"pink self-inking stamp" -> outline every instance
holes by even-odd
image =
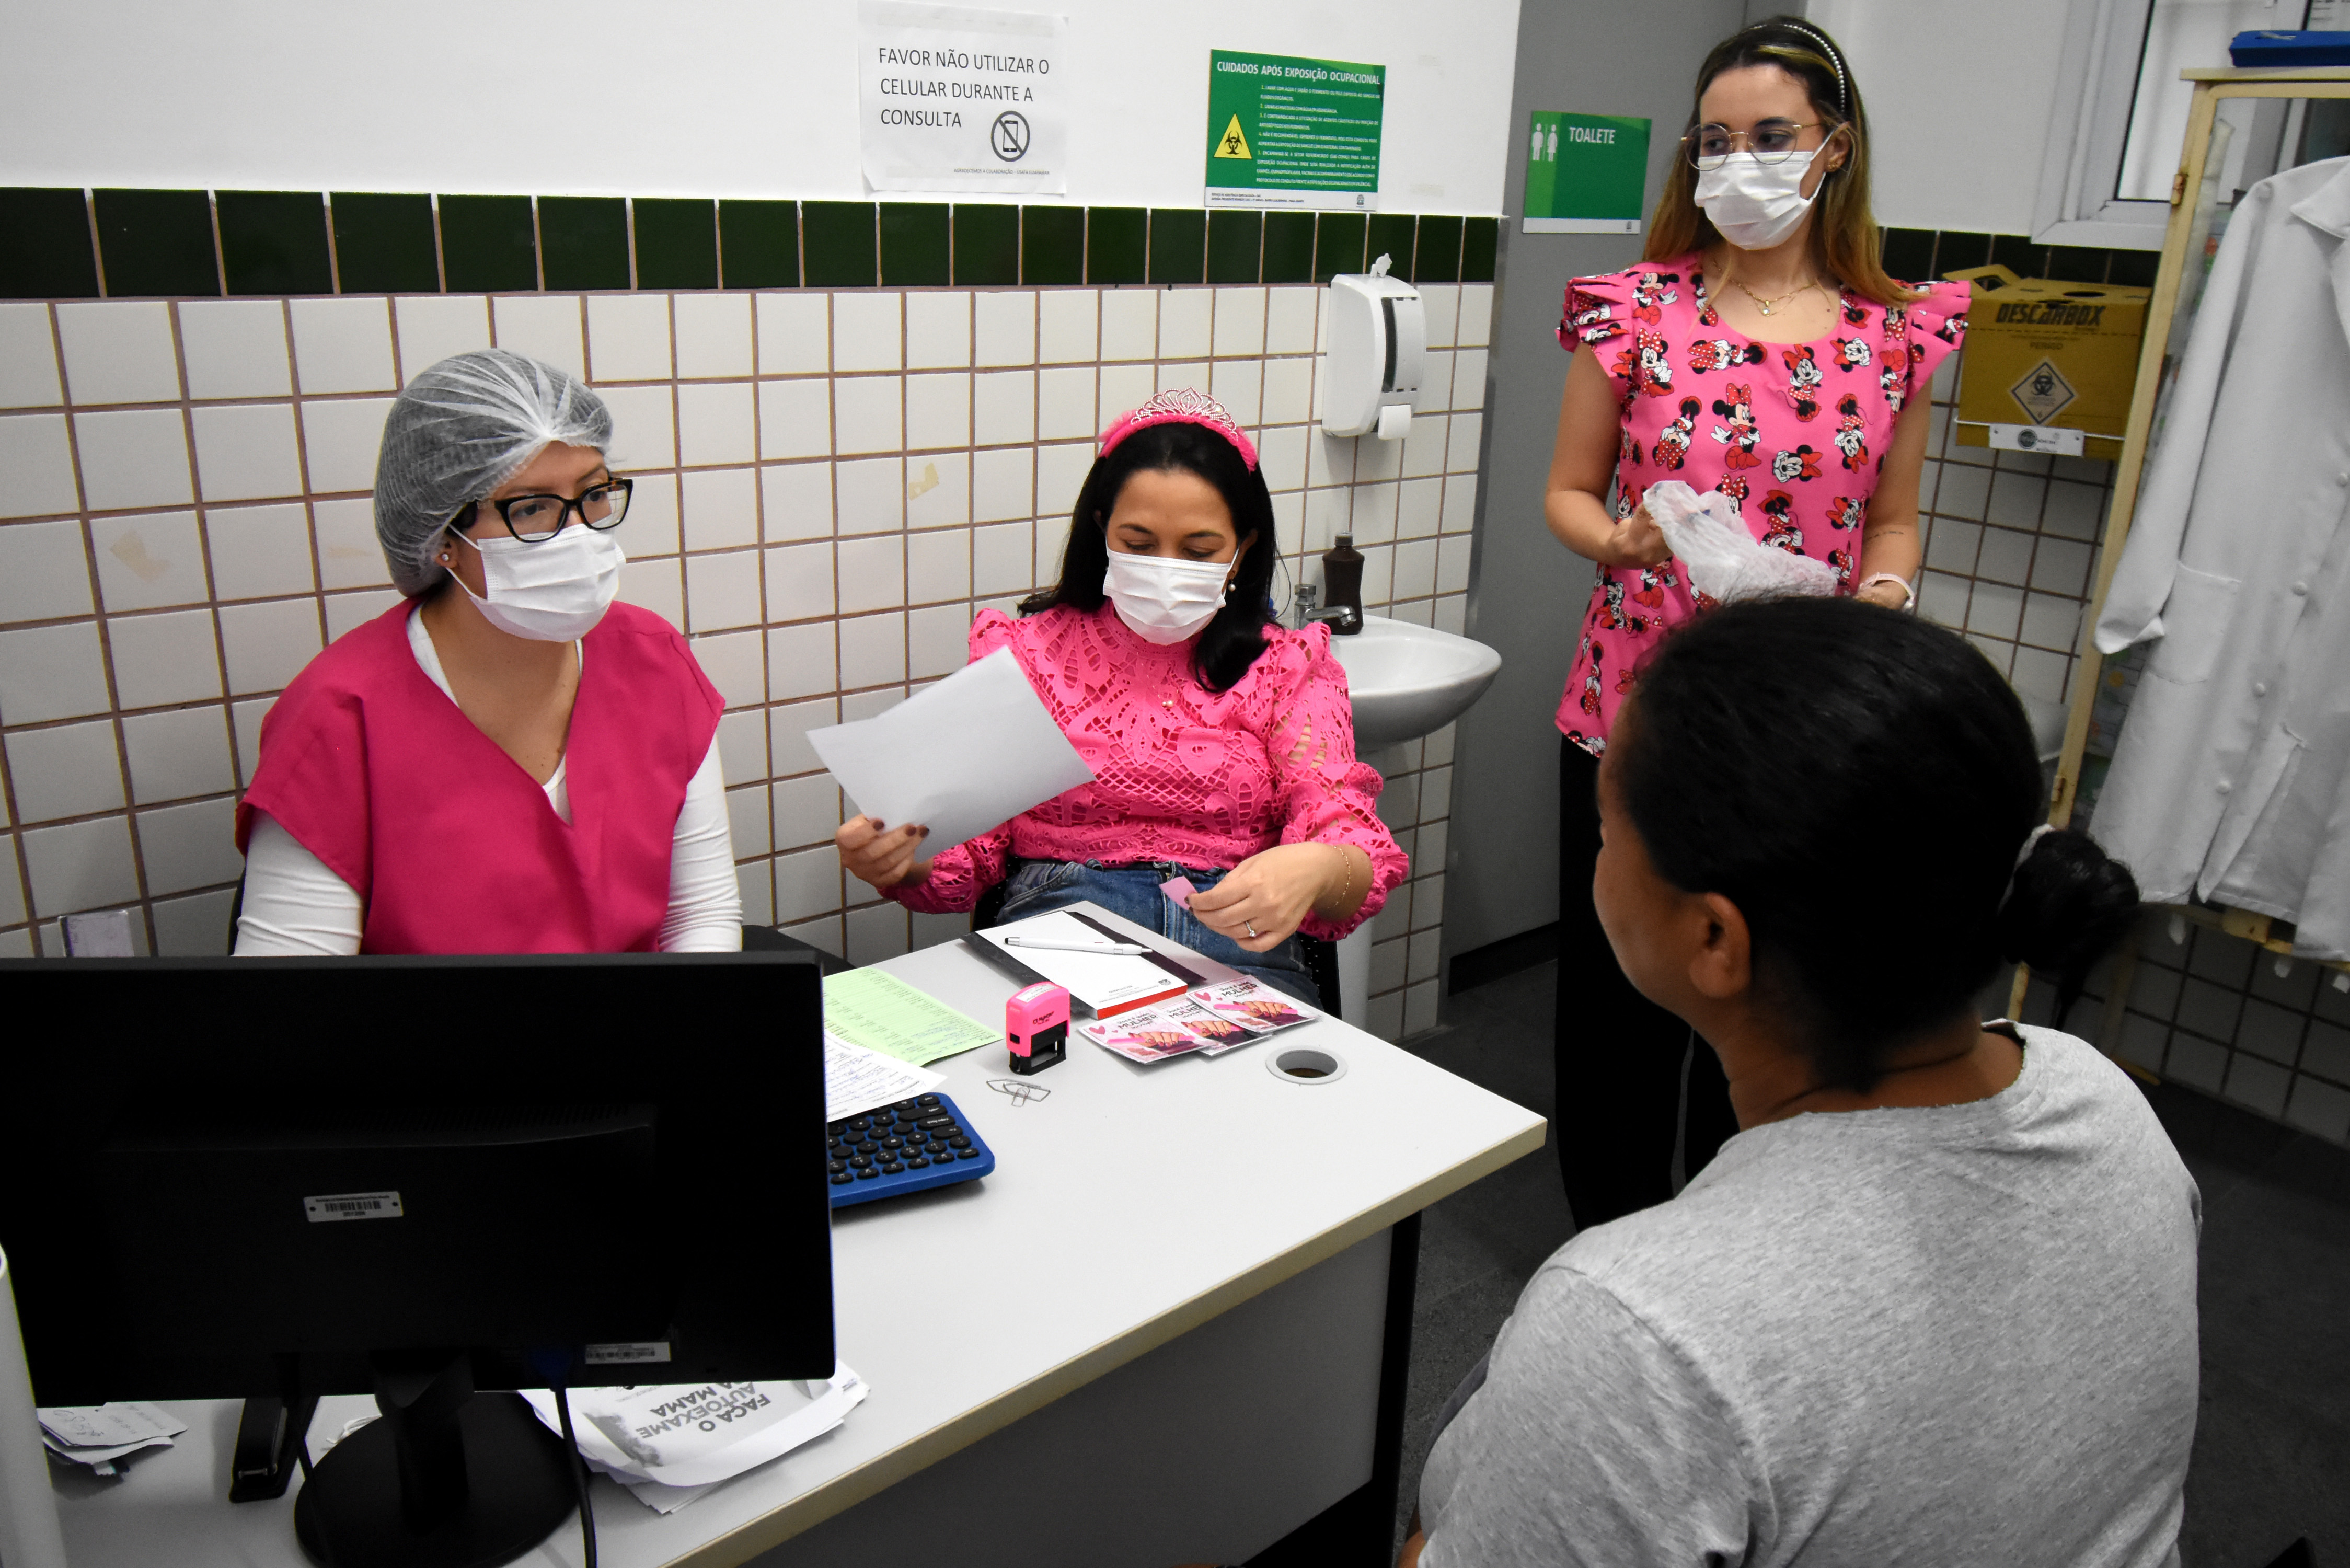
[[[1064,986],[1041,981],[1018,992],[1006,1002],[1005,1027],[1011,1072],[1022,1075],[1033,1075],[1065,1059],[1070,1012],[1070,995]]]

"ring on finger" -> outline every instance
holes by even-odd
[[[1258,939],[1259,934],[1253,926],[1253,921],[1244,921],[1245,929],[1249,938],[1253,940]]]

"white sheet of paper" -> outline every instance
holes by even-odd
[[[620,1479],[655,1481],[668,1488],[698,1488],[732,1479],[835,1428],[870,1392],[847,1364],[837,1362],[833,1377],[825,1383],[712,1384],[573,1389],[570,1396],[577,1450]],[[520,1391],[549,1430],[561,1430],[553,1396],[544,1390]]]
[[[838,1121],[930,1091],[945,1081],[943,1075],[918,1067],[826,1033],[827,1120]]]
[[[1000,649],[874,718],[807,732],[807,740],[862,814],[890,826],[920,824],[931,829],[921,853],[931,856],[966,841],[1095,776],[1038,698],[1010,649]]]

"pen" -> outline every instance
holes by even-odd
[[[1149,950],[1140,945],[1127,943],[1084,943],[1058,941],[1014,935],[1003,938],[1004,945],[1052,950],[1118,955],[1141,955]]]

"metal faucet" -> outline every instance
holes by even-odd
[[[1355,635],[1362,630],[1361,611],[1350,606],[1335,606],[1318,611],[1315,608],[1319,590],[1312,584],[1300,584],[1295,588],[1294,607],[1296,630],[1318,622],[1328,624],[1334,635]]]

